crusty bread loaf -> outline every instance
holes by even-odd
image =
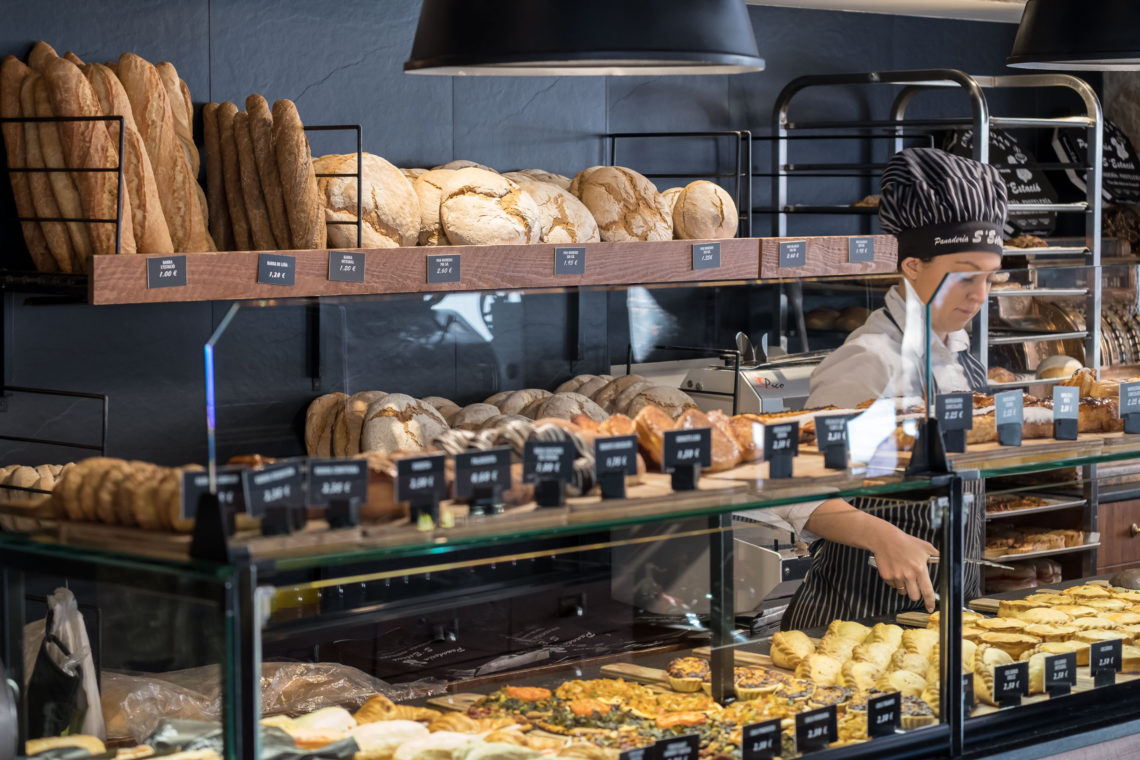
[[[128,98],[114,72],[102,64],[87,64],[83,70],[98,99],[105,115],[117,115],[123,118],[124,131],[123,140],[124,153],[123,172],[131,213],[136,248],[139,253],[168,253],[173,251],[173,245],[162,209],[152,168],[145,146],[136,126]],[[112,144],[118,148],[118,126],[110,122],[109,133]]]
[[[430,405],[436,409],[448,424],[450,426],[454,418],[462,408],[459,405],[449,399],[436,396],[429,396],[421,399],[422,402]]]
[[[662,197],[666,200],[666,205],[669,209],[671,214],[674,212],[676,201],[678,197],[685,188],[681,186],[673,186],[661,192]]]
[[[273,120],[271,111],[265,98],[258,94],[250,94],[245,101],[248,115],[248,124],[258,170],[263,195],[270,221],[271,228],[278,248],[287,249],[291,247],[291,235],[273,141]]]
[[[239,109],[233,103],[228,101],[219,105],[216,115],[222,159],[222,173],[227,204],[234,236],[234,245],[236,250],[253,250],[253,242],[241,186],[240,162],[234,128],[234,121]]]
[[[420,226],[417,244],[425,246],[442,246],[451,244],[443,228],[440,217],[440,205],[442,189],[455,170],[440,169],[426,172],[417,177],[412,185],[417,197],[420,213]]]
[[[174,118],[164,85],[154,66],[137,55],[125,52],[119,59],[116,71],[130,102],[137,127],[147,149],[174,249],[178,251],[214,251],[215,247],[207,229],[201,188],[197,183],[175,130]]]
[[[310,404],[306,412],[305,433],[305,441],[306,451],[309,456],[328,456],[328,452],[319,452],[319,445],[323,432],[329,425],[332,417],[338,407],[343,406],[346,396],[342,393],[329,393],[317,397]]]
[[[596,375],[582,374],[574,377],[564,382],[556,388],[555,393],[568,392],[576,392],[583,385],[590,380],[598,378]]]
[[[35,215],[41,218],[60,218],[62,214],[53,192],[50,175],[38,172],[31,172],[26,175]],[[61,272],[72,272],[74,258],[68,228],[63,223],[43,222],[39,225],[51,254]],[[40,125],[35,123],[24,123],[23,130],[26,166],[30,168],[45,168],[46,164],[41,149]],[[25,74],[19,90],[20,115],[33,116],[37,114],[34,94],[36,81],[41,75],[29,69]]]
[[[634,420],[638,438],[639,448],[657,469],[661,468],[663,459],[664,435],[665,431],[672,430],[674,425],[673,418],[657,407],[652,405],[647,405],[636,414]]]
[[[412,185],[396,167],[384,159],[371,153],[362,153],[361,158],[362,248],[388,248],[415,245],[419,236],[420,220],[419,204]],[[355,222],[357,218],[357,189],[355,176],[318,177],[327,221]],[[324,155],[313,161],[317,174],[356,175],[357,154]],[[357,248],[356,224],[329,224],[327,230],[329,248]]]
[[[272,110],[274,142],[278,168],[281,179],[284,199],[289,221],[292,242],[295,249],[317,249],[326,247],[326,229],[324,211],[317,186],[309,143],[305,135],[302,123],[294,103],[290,100],[282,99],[275,102]]]
[[[428,169],[422,168],[400,168],[401,173],[411,182],[414,183],[415,179],[428,171]]]
[[[435,438],[447,430],[447,424],[434,408],[404,394],[390,394],[369,405],[361,436],[362,451],[379,451],[390,454],[399,451],[422,451],[431,445]]]
[[[333,432],[334,447],[340,445],[346,452],[345,456],[355,456],[361,452],[361,431],[364,421],[365,415],[370,404],[386,395],[384,391],[367,391],[355,393],[344,402],[344,413],[339,417]]]
[[[49,63],[58,57],[57,53],[51,45],[43,41],[38,41],[33,46],[28,55],[28,64],[30,68],[39,73],[43,73]]]
[[[217,113],[220,103],[207,103],[203,108],[202,114],[207,168],[207,191],[209,215],[209,230],[218,250],[226,251],[234,249],[234,240],[231,220],[226,196],[222,152]]]
[[[486,403],[479,403],[469,405],[460,410],[453,418],[451,422],[452,427],[459,430],[478,430],[483,422],[490,418],[501,414],[499,407]]]
[[[503,415],[519,415],[532,403],[549,398],[553,395],[544,389],[530,388],[512,392],[498,405]]]
[[[670,211],[664,199],[651,182],[639,173],[625,167],[595,167],[578,174],[576,194],[590,211],[598,225],[602,240],[610,242],[656,240],[671,240],[673,235]]]
[[[554,395],[544,401],[535,414],[535,418],[552,417],[556,418],[571,419],[576,415],[581,414],[601,424],[609,415],[601,407],[592,400],[578,393],[569,392]]]
[[[629,407],[633,400],[644,391],[649,389],[653,385],[652,381],[646,380],[632,384],[626,387],[617,394],[605,408],[613,414],[626,414]]]
[[[538,243],[542,232],[540,214],[535,201],[514,182],[488,170],[477,168],[464,168],[449,177],[441,192],[440,215],[442,226],[452,244],[462,245],[515,244]]]
[[[457,159],[448,162],[444,164],[433,167],[433,170],[457,170],[467,168],[475,168],[487,171],[494,172],[496,171],[490,167],[470,160]]]
[[[541,242],[558,244],[567,243],[571,244],[600,241],[600,236],[596,222],[590,212],[580,200],[557,185],[535,179],[523,173],[508,173],[503,176],[513,181],[534,200],[539,209],[541,228]]]
[[[540,169],[524,169],[510,173],[528,176],[535,180],[548,183],[553,184],[569,192],[572,179],[560,174],[550,172]]]
[[[721,186],[706,180],[697,180],[688,184],[676,198],[672,210],[674,233],[678,239],[688,239],[731,238],[735,236],[739,220],[736,206],[731,196]]]
[[[0,64],[0,118],[20,118],[20,88],[30,69],[15,56],[7,55]],[[40,224],[33,221],[21,222],[24,239],[36,269],[43,272],[59,272],[60,268],[49,247]],[[3,135],[9,169],[21,169],[28,167],[23,124],[9,123],[0,128]],[[9,177],[12,187],[17,213],[20,217],[31,218],[37,216],[27,173],[20,171],[9,171]]]
[[[594,393],[591,397],[595,402],[608,411],[613,411],[611,405],[620,393],[632,385],[647,382],[645,377],[635,374],[630,374],[615,378],[607,383],[604,387]]]
[[[240,183],[253,247],[258,250],[276,250],[276,243],[262,191],[248,123],[248,114],[240,111],[234,115],[233,127],[240,179]]]
[[[155,68],[159,75],[166,92],[174,120],[175,131],[185,153],[192,176],[197,177],[200,169],[200,158],[193,136],[193,112],[192,105],[189,101],[189,92],[184,83],[179,77],[176,69],[171,62],[166,61],[155,64]]]
[[[678,418],[685,410],[697,408],[696,404],[687,394],[675,387],[660,385],[646,388],[632,400],[624,413],[634,418],[645,408],[649,406],[656,406],[668,414],[674,419]]]
[[[581,171],[573,177],[568,190],[577,197],[581,197],[581,187],[583,182],[591,175],[598,170],[607,167],[601,166],[593,166]]]

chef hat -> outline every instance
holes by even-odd
[[[1002,253],[1003,229],[1007,211],[1007,187],[996,167],[933,148],[907,148],[891,157],[882,175],[879,217],[883,231],[897,235],[899,260],[910,257],[928,260],[936,256],[967,251]]]

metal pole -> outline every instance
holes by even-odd
[[[939,591],[941,599],[940,614],[940,668],[943,675],[941,694],[941,719],[950,725],[951,732],[951,756],[960,756],[963,747],[965,718],[968,713],[964,704],[964,693],[962,681],[961,628],[962,624],[965,518],[968,513],[964,490],[964,477],[959,474],[951,477],[948,484],[948,504],[941,514],[942,533],[941,564]]]
[[[710,540],[710,642],[711,696],[722,705],[734,692],[734,655],[732,634],[734,625],[733,554],[731,523],[731,514],[721,514],[709,516]]]

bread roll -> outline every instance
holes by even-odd
[[[389,248],[416,245],[420,227],[419,203],[412,185],[395,166],[379,156],[364,152],[361,157],[361,180],[363,204],[362,248]],[[356,154],[324,155],[313,161],[317,174],[343,174],[351,176],[317,178],[324,205],[327,222],[355,222],[357,218]],[[333,248],[357,248],[356,224],[328,224],[328,245]]]
[[[594,218],[580,200],[557,185],[541,181],[521,173],[508,173],[503,176],[513,181],[534,200],[539,210],[541,229],[540,242],[559,244],[574,244],[600,241],[600,235]]]
[[[575,179],[576,194],[592,214],[598,225],[602,240],[609,242],[669,240],[673,237],[671,214],[666,202],[650,181],[639,173],[624,167],[594,167],[579,174]]]
[[[209,230],[218,250],[226,251],[235,249],[234,235],[226,195],[221,144],[217,114],[220,104],[216,103],[207,103],[203,108],[203,131],[205,144],[207,168],[207,192],[209,215]]]
[[[174,122],[175,131],[185,153],[191,173],[194,177],[198,176],[200,168],[200,158],[193,136],[193,110],[190,102],[188,89],[183,91],[185,84],[179,77],[176,69],[172,63],[165,61],[154,64],[166,91]]]
[[[247,113],[239,111],[233,116],[233,129],[240,180],[240,186],[243,199],[253,247],[258,250],[276,250],[277,244],[272,229],[260,182],[249,126],[249,118]]]
[[[672,207],[673,231],[678,239],[735,238],[739,220],[738,211],[731,196],[720,186],[707,180],[697,180],[688,184],[677,196]]]
[[[234,123],[238,112],[236,105],[227,101],[219,106],[216,115],[222,159],[222,173],[225,189],[225,193],[234,239],[235,250],[253,250],[254,245],[241,185],[240,162],[234,127]]]
[[[550,398],[553,394],[543,389],[532,388],[512,392],[497,405],[503,415],[520,415],[526,407],[534,402]]]
[[[597,375],[582,374],[584,375],[578,375],[564,382],[556,388],[555,393],[566,392],[577,392],[580,387],[590,380],[596,379]]]
[[[415,179],[428,171],[428,169],[422,168],[400,168],[401,173],[411,182],[414,184]]]
[[[338,406],[342,406],[346,396],[342,393],[330,393],[318,397],[311,402],[306,412],[305,435],[306,450],[309,456],[330,456],[328,451],[322,452],[318,450],[322,434],[329,426]]]
[[[454,171],[441,169],[426,172],[415,179],[413,187],[417,196],[420,213],[420,226],[417,244],[425,246],[443,246],[451,244],[442,226],[440,215],[441,190]]]
[[[448,178],[441,191],[440,202],[440,217],[442,226],[451,243],[457,245],[523,244],[539,242],[541,233],[540,213],[533,199],[519,188],[517,184],[493,172],[477,168],[463,168]]]
[[[326,229],[323,205],[320,200],[310,149],[297,109],[291,100],[282,99],[275,102],[272,110],[274,142],[278,168],[291,232],[292,247],[296,249],[319,249],[326,247]]]
[[[291,247],[291,236],[280,176],[277,166],[273,135],[273,120],[271,111],[265,98],[258,94],[250,94],[245,101],[248,118],[248,125],[263,196],[269,216],[271,229],[278,248],[287,249]]]

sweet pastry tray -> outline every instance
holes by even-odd
[[[1090,533],[1089,536],[1094,539],[1082,545],[1053,549],[1005,555],[991,558],[986,558],[992,561],[1002,563],[1012,562],[1027,559],[1045,557],[1088,550],[1099,547],[1099,533]]]
[[[987,510],[986,515],[987,521],[1057,510],[1074,507],[1083,506],[1087,500],[1083,498],[1064,498],[1041,493],[1031,493],[1027,492],[1019,495],[1046,500],[1048,503],[1040,506],[1011,509],[993,512]]]

